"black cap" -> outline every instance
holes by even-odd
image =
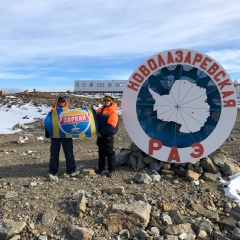
[[[105,95],[103,99],[104,101],[104,99],[108,99],[112,101],[112,99],[113,101],[115,97],[112,95]]]
[[[62,96],[59,96],[58,99],[59,102],[64,102],[65,100],[66,99]]]

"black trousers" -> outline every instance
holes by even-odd
[[[59,168],[59,154],[61,145],[62,145],[64,153],[66,160],[66,169],[68,174],[74,173],[76,168],[75,164],[75,161],[73,151],[73,139],[71,138],[51,138],[50,155],[49,173],[50,173],[54,175],[58,172]]]
[[[97,139],[97,143],[99,156],[98,169],[101,171],[105,170],[105,166],[106,158],[108,161],[108,168],[109,172],[113,172],[115,169],[115,159],[114,142],[114,138],[112,134],[111,136],[107,137],[98,137]]]

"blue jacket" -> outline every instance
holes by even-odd
[[[98,127],[98,130],[99,134],[103,137],[107,137],[111,135],[113,135],[118,131],[119,123],[119,119],[117,111],[117,104],[113,102],[112,103],[109,107],[101,106],[98,110],[97,108],[96,115]]]

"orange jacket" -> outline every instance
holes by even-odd
[[[54,106],[50,111],[51,113],[52,110],[60,107],[58,104],[58,103],[57,101],[54,105]],[[66,101],[64,106],[63,107],[69,108],[69,103]]]
[[[97,109],[96,114],[98,129],[98,131],[102,137],[107,137],[114,134],[118,131],[119,121],[119,119],[117,111],[117,104],[113,102],[112,102],[110,106],[109,107],[101,106],[101,107]]]
[[[66,100],[65,102],[65,105],[63,107],[69,108],[69,104]],[[60,106],[59,107],[58,102],[56,102],[53,108],[59,108]]]

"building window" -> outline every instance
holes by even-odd
[[[124,85],[121,83],[116,83],[115,86],[118,87],[122,87]]]
[[[82,87],[86,87],[86,83],[82,83]]]
[[[93,87],[93,83],[90,83],[90,87]]]
[[[97,83],[97,87],[104,87],[104,83]]]
[[[76,82],[75,87],[79,87],[79,83],[77,83]]]
[[[112,87],[112,83],[108,83],[108,87]]]

